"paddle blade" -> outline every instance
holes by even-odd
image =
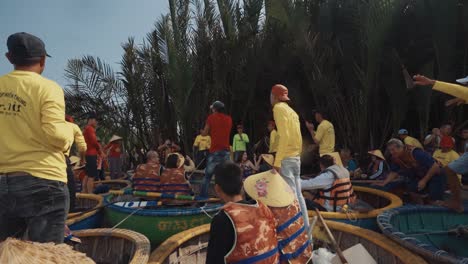
[[[354,246],[343,251],[343,254],[349,264],[377,264],[377,263],[370,254],[364,247],[361,243],[354,245]],[[331,263],[334,264],[341,264],[340,257],[336,256],[332,259]]]

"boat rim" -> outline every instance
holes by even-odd
[[[98,213],[100,208],[103,206],[104,200],[102,196],[94,194],[78,193],[76,193],[76,198],[80,198],[93,200],[97,200],[98,204],[94,207],[96,209],[78,216],[71,215],[71,217],[66,219],[66,225],[70,226],[85,219],[94,215]]]

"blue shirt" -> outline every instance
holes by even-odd
[[[428,153],[422,150],[423,149],[415,148],[412,153],[414,158],[422,168],[421,168],[425,175],[426,173],[427,175],[428,170],[432,167],[435,162],[434,158]],[[399,168],[401,167],[396,164],[392,163],[391,162],[390,168],[392,172],[397,172],[401,173],[403,169],[403,174],[406,174],[406,169]],[[417,168],[412,168],[415,169]],[[404,175],[407,176],[409,175]]]

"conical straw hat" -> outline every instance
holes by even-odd
[[[332,152],[334,153],[330,153],[320,154],[320,158],[321,157],[325,155],[328,155],[333,157],[335,161],[335,164],[342,166],[343,166],[343,164],[340,156],[338,152]]]
[[[112,141],[122,140],[123,138],[119,136],[115,135],[113,135],[111,139],[110,138],[109,143],[114,142]]]
[[[68,159],[70,159],[70,165],[73,165],[79,163],[81,159],[78,157],[76,156],[72,156]]]
[[[268,170],[268,171],[253,175],[249,176],[244,182],[244,189],[247,194],[254,199],[260,201],[268,206],[275,207],[283,207],[288,206],[293,203],[295,199],[295,195],[293,191],[280,174],[273,170]]]
[[[375,156],[383,160],[385,160],[385,158],[381,151],[382,150],[376,149],[378,150],[373,150],[368,152],[368,154]]]

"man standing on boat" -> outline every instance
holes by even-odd
[[[62,243],[66,216],[68,212],[69,200],[69,193],[66,185],[67,181],[66,163],[64,154],[70,147],[73,141],[72,131],[65,120],[65,109],[64,92],[58,84],[41,76],[44,70],[47,55],[44,43],[37,37],[23,32],[10,35],[7,41],[8,51],[5,55],[14,66],[14,71],[0,77],[0,126],[2,130],[0,137],[0,242],[11,236],[21,237],[32,241]]]
[[[270,98],[270,101],[273,107],[274,120],[276,124],[279,138],[277,151],[274,163],[274,167],[282,176],[291,188],[295,191],[302,213],[302,214],[307,231],[309,228],[309,222],[306,205],[301,191],[300,176],[300,156],[302,149],[302,137],[300,127],[299,118],[297,114],[288,104],[290,100],[288,96],[288,90],[285,86],[278,84],[272,87]]]
[[[221,163],[230,159],[230,143],[229,145],[230,134],[232,127],[232,118],[225,113],[225,104],[219,101],[215,101],[210,107],[212,114],[208,116],[205,126],[203,134],[211,136],[211,144],[207,161],[204,181],[200,195],[202,197],[208,197],[208,189],[216,166]]]
[[[99,179],[98,170],[98,155],[103,155],[100,145],[96,136],[97,118],[96,113],[90,113],[88,117],[88,121],[83,133],[87,145],[86,156],[86,175],[83,185],[83,192],[88,193],[92,193],[94,188],[94,181]]]
[[[335,132],[334,127],[332,123],[326,119],[324,113],[315,109],[314,114],[315,119],[318,124],[317,131],[314,130],[315,128],[311,120],[306,120],[306,125],[311,135],[314,142],[319,145],[319,154],[331,153],[335,151]]]

